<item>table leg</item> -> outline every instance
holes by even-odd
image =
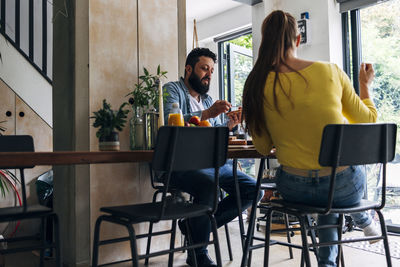
[[[242,247],[243,249],[244,243],[244,239],[245,235],[244,228],[242,213],[242,208],[240,190],[238,182],[237,173],[238,159],[233,159],[233,174],[235,186],[236,196],[237,207],[238,211],[239,223],[239,227],[241,239]]]
[[[243,250],[243,254],[241,263],[241,267],[245,267],[247,264],[250,247],[252,239],[254,233],[254,229],[256,216],[257,205],[258,201],[257,200],[257,196],[259,195],[262,177],[263,177],[263,173],[265,165],[265,158],[262,158],[261,160],[257,178],[256,187],[257,188],[256,193],[253,199],[252,206],[249,223],[244,245]]]

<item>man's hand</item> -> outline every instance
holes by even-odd
[[[201,118],[201,120],[205,120],[216,117],[222,113],[228,112],[231,107],[231,105],[228,101],[224,100],[217,100],[211,107],[205,110],[203,110]]]
[[[227,122],[227,126],[229,129],[230,130],[241,122],[241,112],[235,112],[230,115],[229,116],[229,121]]]

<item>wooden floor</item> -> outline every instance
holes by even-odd
[[[385,257],[382,255],[345,246],[344,251],[346,267],[357,267],[361,266],[365,267],[372,266],[377,267],[386,266]],[[233,261],[229,261],[224,230],[220,228],[220,241],[223,265],[225,267],[236,267],[240,266],[241,259],[242,255],[237,222],[231,222],[229,226],[234,258]],[[289,259],[288,248],[276,245],[271,247],[270,252],[271,257],[270,262],[270,267],[299,267],[301,258],[299,250],[294,250],[294,259]],[[7,255],[5,263],[5,267],[34,267],[39,266],[39,260],[37,256],[30,252],[21,254]],[[253,251],[252,267],[263,267],[263,249]],[[156,258],[151,258],[149,266],[160,267],[167,266],[167,257],[164,256]],[[185,266],[186,254],[178,252],[175,256],[174,266]],[[54,262],[48,259],[44,267],[55,267]],[[392,259],[393,266],[400,266],[400,259]],[[132,265],[128,263],[112,265],[118,267],[127,267]],[[390,240],[395,240],[400,242],[400,237],[396,236],[389,236]],[[345,235],[361,235],[361,232],[354,231]],[[312,255],[312,266],[317,266],[315,258]],[[263,227],[260,228],[261,232],[257,232],[260,236],[264,235]],[[299,242],[299,235],[294,236],[294,242]],[[210,255],[214,259],[214,253],[212,248],[210,248]],[[282,237],[278,236],[274,236],[273,239],[285,239]]]

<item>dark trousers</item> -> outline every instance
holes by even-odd
[[[171,185],[193,196],[195,203],[212,206],[214,193],[214,169],[205,169],[201,170],[182,172],[175,172],[171,177]],[[220,186],[228,195],[219,203],[215,216],[217,222],[217,226],[219,227],[233,220],[239,213],[237,208],[235,187],[233,173],[233,168],[230,162],[220,168],[220,174],[219,178]],[[242,172],[238,171],[237,175],[240,191],[240,196],[242,204],[242,211],[250,207],[256,192],[256,180]],[[208,242],[211,230],[211,224],[207,216],[201,216],[189,220],[189,225],[192,237],[194,242]],[[207,253],[207,248],[203,247],[196,250],[196,254]],[[261,192],[258,197],[258,201],[263,196]]]

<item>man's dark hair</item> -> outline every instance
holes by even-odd
[[[196,64],[199,60],[199,57],[203,56],[211,58],[214,62],[215,63],[217,59],[215,54],[210,50],[207,48],[195,48],[187,55],[185,66],[189,65],[193,67],[191,68],[194,68]]]

